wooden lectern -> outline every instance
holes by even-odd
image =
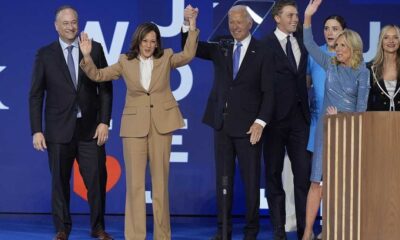
[[[342,113],[332,116],[327,116],[325,120],[324,131],[325,136],[324,149],[325,160],[323,169],[323,240],[375,240],[386,239],[393,240],[400,239],[400,112],[367,112],[365,113]]]

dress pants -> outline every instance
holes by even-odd
[[[297,234],[300,240],[304,232],[305,224],[306,201],[310,183],[311,159],[310,154],[307,150],[308,137],[309,133],[309,126],[304,117],[302,111],[300,104],[295,104],[287,118],[278,122],[273,122],[265,127],[264,134],[264,143],[263,152],[264,156],[266,173],[266,195],[270,211],[271,221],[274,229],[275,239],[287,239],[284,237],[285,231],[285,221],[286,217],[285,208],[285,194],[282,183],[282,175],[285,153],[286,150],[290,160],[293,174],[295,201],[295,207],[297,223]]]
[[[222,234],[223,204],[223,195],[222,176],[228,176],[227,197],[226,206],[228,218],[228,235],[230,235],[232,231],[232,220],[231,216],[234,182],[234,178],[236,166],[236,158],[237,156],[241,178],[243,183],[246,203],[246,222],[244,230],[244,234],[249,237],[256,237],[259,231],[260,178],[261,158],[261,144],[259,143],[251,146],[250,137],[232,137],[223,129],[219,131],[215,130],[214,133],[216,176],[217,203],[218,217],[218,234]]]
[[[69,234],[71,230],[72,223],[70,213],[70,180],[73,164],[75,159],[78,161],[79,169],[88,192],[87,193],[88,202],[90,207],[90,219],[92,231],[104,230],[104,224],[105,202],[107,173],[105,163],[105,150],[104,146],[97,146],[97,139],[83,140],[79,136],[81,124],[78,118],[73,139],[68,143],[55,143],[47,142],[49,162],[52,179],[52,209],[53,221],[57,232],[63,231]]]
[[[169,203],[168,183],[169,173],[169,166],[172,136],[172,133],[164,134],[160,134],[157,130],[153,122],[151,120],[150,129],[148,135],[144,137],[123,137],[123,144],[126,173],[126,190],[125,223],[125,240],[146,240],[146,214],[145,191],[145,177],[147,161],[149,161],[150,167],[152,186],[152,195],[154,222],[154,231],[153,238],[157,240],[169,240],[171,237]]]

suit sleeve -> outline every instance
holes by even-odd
[[[81,68],[90,79],[97,82],[101,82],[115,80],[119,79],[122,74],[123,68],[121,62],[120,64],[121,56],[117,63],[107,67],[107,64],[104,57],[104,61],[105,65],[104,64],[102,69],[101,66],[96,66],[92,58],[86,62],[83,57],[80,63]],[[101,55],[105,56],[101,47]]]
[[[366,111],[367,108],[368,98],[370,87],[370,74],[369,70],[365,68],[364,70],[360,72],[359,76],[357,77],[358,89],[357,94],[357,98],[356,111],[358,112],[362,112]]]
[[[193,59],[196,53],[197,46],[198,42],[199,31],[198,29],[194,31],[189,31],[189,33],[182,51],[178,53],[172,55],[171,60],[171,66],[172,68],[176,68],[187,64]]]
[[[43,106],[45,87],[45,82],[44,67],[42,59],[41,61],[40,51],[36,55],[35,61],[33,69],[31,85],[29,96],[29,103],[30,119],[31,133],[32,135],[38,132],[42,132],[42,116]]]
[[[217,44],[207,43],[208,42],[199,41],[198,44],[195,56],[206,60],[212,60],[213,58],[213,53],[215,53],[215,51],[218,51]],[[186,33],[182,33],[182,37],[181,42],[182,48],[184,48],[186,41],[186,40],[188,37],[188,32],[184,32]]]
[[[111,117],[112,109],[113,93],[113,89],[112,82],[101,82],[103,83],[99,83],[98,90],[99,90],[100,108],[100,122],[109,125]],[[98,66],[98,68],[104,68],[108,66],[102,47],[99,45]]]
[[[274,106],[274,75],[273,77],[274,59],[272,53],[272,49],[265,49],[262,67],[261,74],[261,79],[262,101],[261,106],[258,118],[262,120],[268,124],[271,123]]]
[[[327,70],[327,69],[331,63],[331,57],[320,49],[320,48],[314,41],[311,27],[307,28],[303,29],[304,40],[304,44],[310,56],[325,70]]]

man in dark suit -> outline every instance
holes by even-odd
[[[310,182],[311,159],[306,149],[308,139],[310,118],[306,82],[307,53],[303,44],[301,36],[296,32],[299,20],[296,2],[292,0],[281,0],[276,2],[272,11],[272,15],[277,25],[276,30],[268,36],[265,43],[267,64],[268,80],[273,82],[274,88],[274,105],[272,121],[266,127],[264,133],[264,155],[266,174],[266,194],[274,231],[274,239],[286,239],[285,232],[285,193],[282,186],[282,173],[286,151],[290,159],[294,178],[295,205],[298,237],[302,238],[305,225],[305,218],[306,200]]]
[[[198,46],[196,56],[213,62],[215,75],[212,89],[208,99],[203,121],[214,129],[214,138],[218,219],[218,232],[212,239],[222,239],[222,225],[223,207],[226,206],[228,223],[227,231],[228,239],[231,239],[232,226],[231,217],[233,183],[236,165],[235,161],[237,156],[240,173],[244,184],[246,204],[246,224],[244,230],[245,240],[256,239],[259,229],[259,216],[261,145],[259,141],[264,127],[270,120],[272,112],[272,87],[266,79],[263,46],[251,36],[250,31],[252,24],[252,19],[244,5],[238,5],[231,8],[228,13],[229,19],[229,29],[234,40],[229,44],[216,44],[200,42]],[[185,11],[185,19],[190,11],[189,6]],[[227,190],[226,200],[223,196],[223,189]]]
[[[59,240],[68,239],[72,224],[69,210],[70,196],[70,179],[73,162],[76,157],[85,185],[88,190],[87,194],[91,216],[91,236],[103,240],[113,238],[105,232],[104,220],[107,173],[105,163],[106,158],[104,144],[108,137],[108,127],[111,116],[112,100],[112,82],[99,84],[91,81],[79,67],[79,62],[82,57],[78,44],[78,16],[76,10],[70,6],[62,6],[56,12],[55,27],[59,35],[59,39],[51,44],[40,49],[37,53],[33,71],[29,102],[30,106],[30,121],[34,148],[41,151],[47,149],[52,179],[52,208],[53,220],[57,233],[54,239]],[[107,64],[101,45],[97,43],[93,45],[92,57],[98,67],[104,68]],[[45,102],[45,130],[43,135],[42,124],[42,113],[44,100]]]

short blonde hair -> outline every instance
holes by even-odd
[[[359,34],[356,32],[350,29],[346,29],[337,35],[335,42],[335,46],[338,39],[343,36],[351,51],[351,53],[350,66],[354,69],[358,68],[360,64],[364,61],[363,58],[363,43]],[[336,56],[334,57],[333,58],[333,63],[337,65],[340,64]]]

